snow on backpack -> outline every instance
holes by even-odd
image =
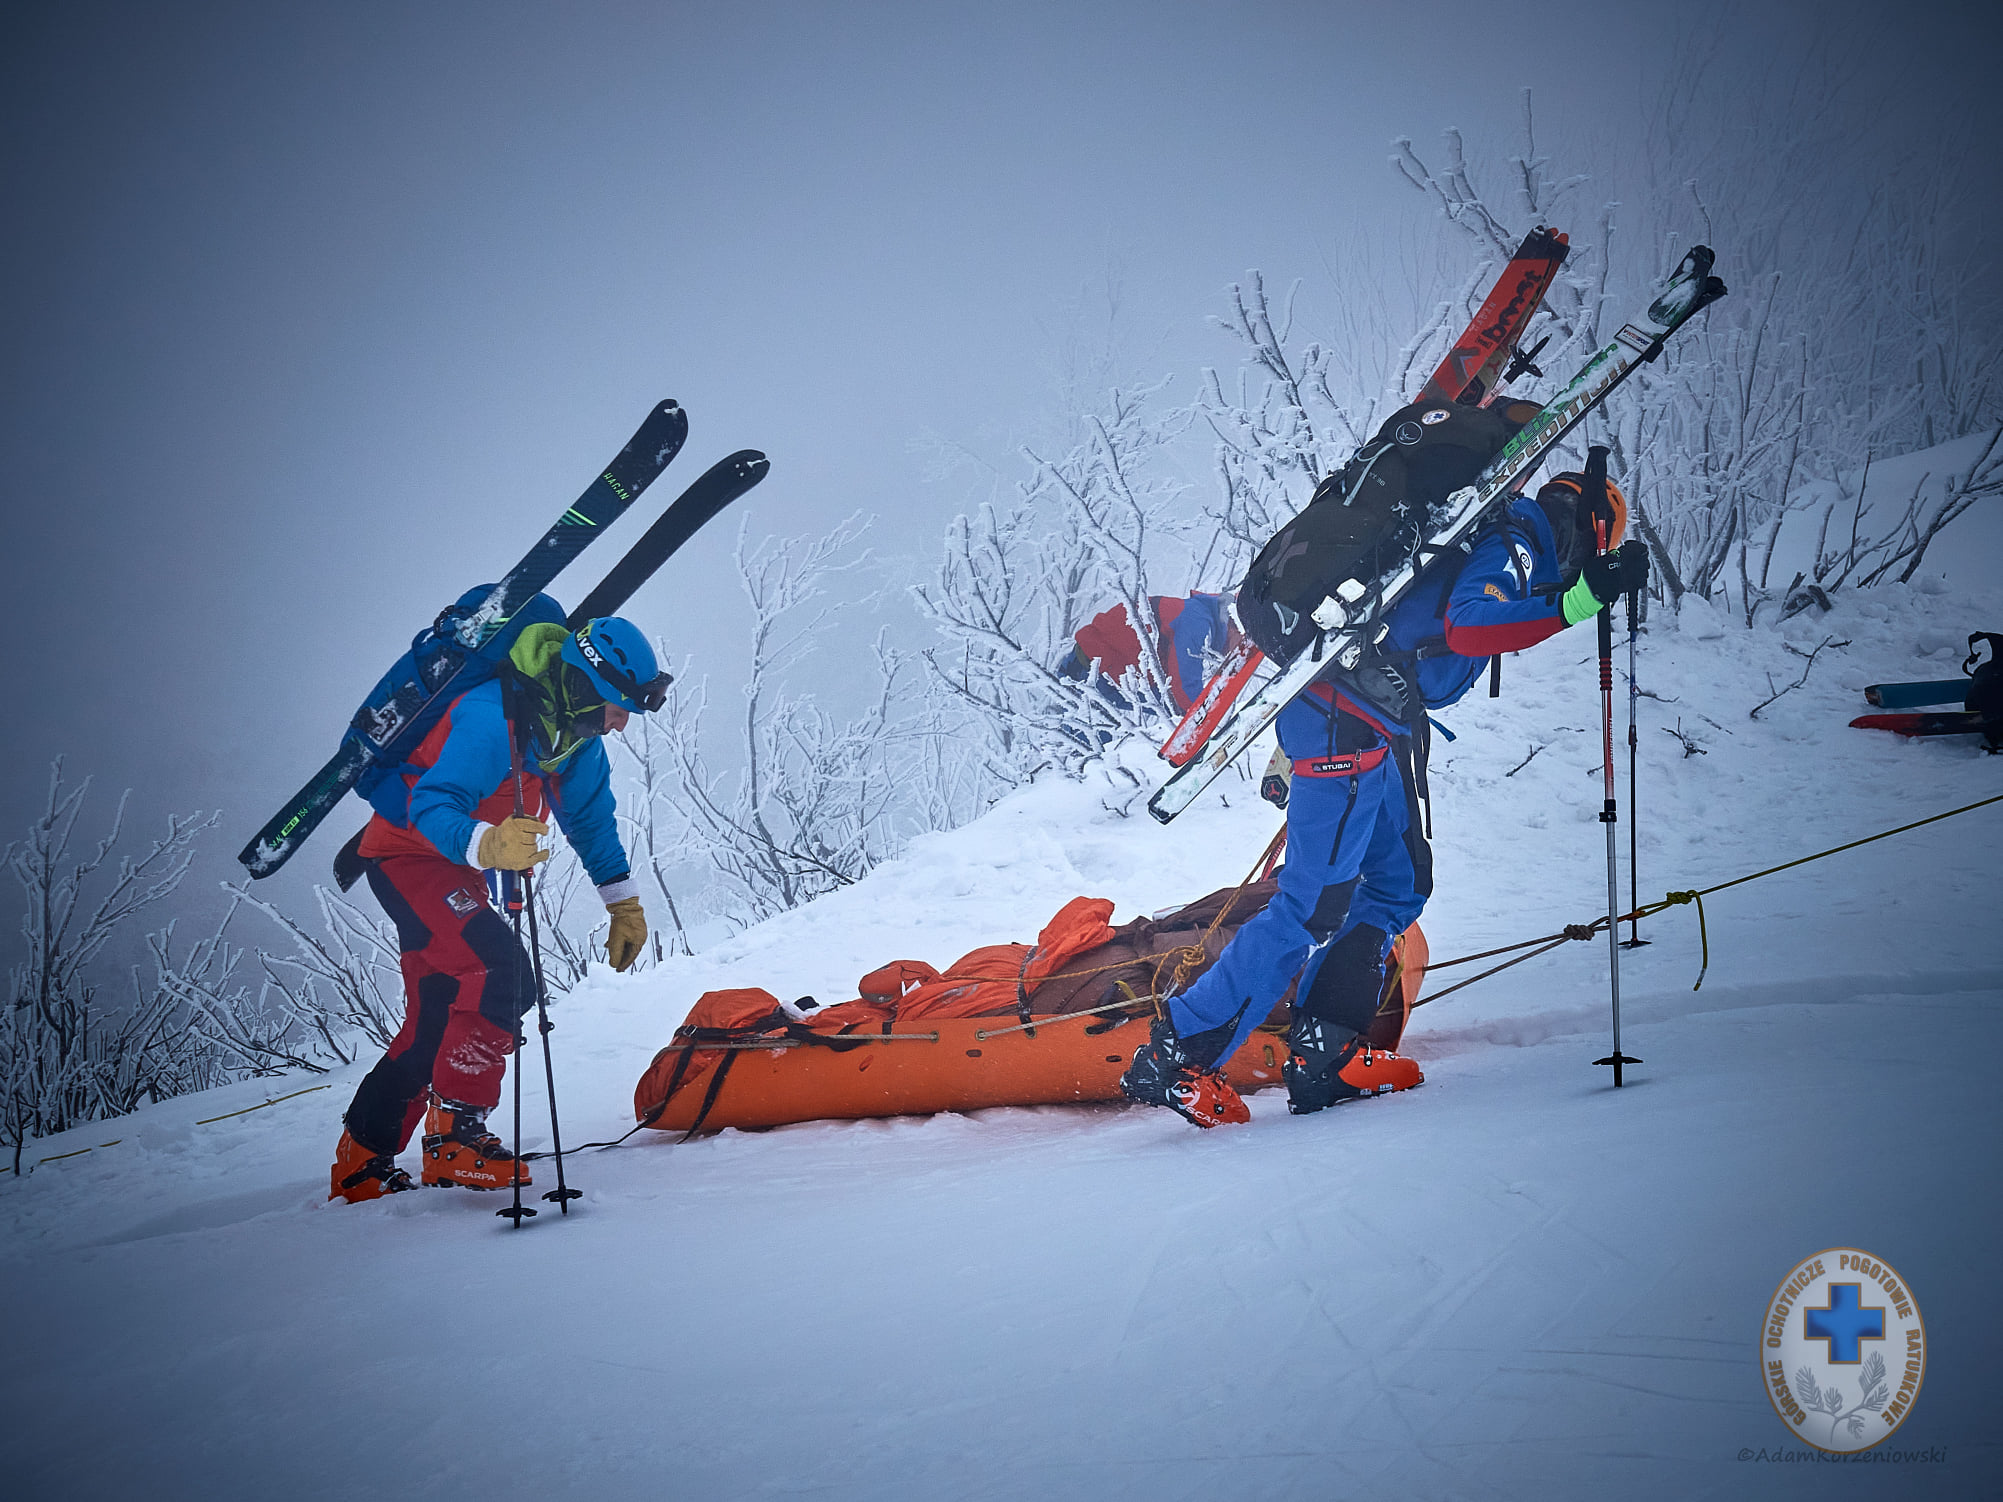
[[[353,717],[349,733],[369,749],[371,763],[357,782],[357,789],[386,820],[397,827],[406,827],[408,789],[403,780],[409,759],[458,696],[494,678],[520,633],[530,624],[566,622],[565,610],[547,594],[534,594],[485,644],[470,650],[458,639],[455,628],[487,599],[495,586],[486,583],[466,592],[413,638],[410,649],[384,674]]]
[[[1255,558],[1236,595],[1237,616],[1248,637],[1275,662],[1290,662],[1318,633],[1311,613],[1347,579],[1376,580],[1413,552],[1425,539],[1430,507],[1473,481],[1538,408],[1524,401],[1483,408],[1431,400],[1410,405],[1396,412],[1344,467],[1320,482],[1306,507],[1273,536]]]

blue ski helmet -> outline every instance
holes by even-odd
[[[591,619],[563,642],[560,658],[583,672],[608,703],[630,712],[646,712],[661,708],[671,676],[660,671],[654,652],[643,633],[631,623],[617,616]]]

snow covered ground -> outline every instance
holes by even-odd
[[[1707,904],[1712,965],[1701,991],[1695,910],[1656,917],[1624,965],[1628,1087],[1610,1088],[1604,943],[1571,945],[1418,1012],[1407,1040],[1429,1081],[1414,1092],[1293,1119],[1279,1091],[1253,1096],[1250,1126],[1201,1134],[1168,1113],[1106,1105],[726,1133],[682,1146],[658,1136],[573,1159],[574,1213],[510,1231],[489,1197],[425,1192],[358,1208],[324,1204],[327,1163],[357,1070],[263,1111],[211,1119],[315,1082],[254,1081],[48,1140],[31,1158],[119,1140],[0,1185],[0,1435],[9,1497],[1113,1498],[1979,1496],[2003,1493],[1993,1407],[2003,1322],[1987,1260],[1999,1242],[2003,926],[1997,922],[2002,804],[1720,894]],[[1641,892],[1707,885],[2003,791],[2003,764],[1963,739],[1916,743],[1846,729],[1866,682],[1952,676],[1967,630],[2003,625],[2003,594],[1933,585],[1843,597],[1836,612],[1752,635],[1693,608],[1653,626],[1643,648]],[[567,1138],[623,1132],[635,1079],[701,990],[737,984],[840,1001],[874,964],[1028,937],[1074,894],[1115,898],[1119,921],[1238,880],[1278,822],[1245,781],[1230,781],[1167,830],[1144,816],[1145,790],[1116,769],[1090,784],[1029,788],[968,829],[922,840],[863,884],[637,980],[597,979],[560,1003],[554,1043]],[[1586,630],[1507,661],[1502,698],[1458,705],[1434,754],[1439,890],[1424,923],[1442,959],[1588,920],[1605,907],[1595,674]],[[1931,1353],[1917,1407],[1885,1449],[1934,1458],[1831,1467],[1804,1460],[1763,1392],[1758,1341],[1767,1299],[1800,1258],[1839,1244],[1875,1252],[1907,1279],[1925,1316]],[[1749,720],[1756,705],[1829,638],[1805,685]],[[548,1121],[537,1066],[528,1073],[527,1133],[540,1146]]]

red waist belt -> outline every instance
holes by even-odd
[[[1380,746],[1367,751],[1337,755],[1297,759],[1292,762],[1292,774],[1298,777],[1340,777],[1353,776],[1373,769],[1382,763],[1388,753],[1388,746]]]

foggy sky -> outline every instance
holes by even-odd
[[[573,601],[679,487],[732,448],[766,449],[774,471],[746,509],[760,531],[817,531],[855,508],[884,517],[882,544],[928,563],[961,493],[924,482],[910,441],[926,431],[973,441],[1047,416],[1051,354],[1080,295],[1118,268],[1126,329],[1186,397],[1200,368],[1235,356],[1207,319],[1249,266],[1279,281],[1329,273],[1331,253],[1358,224],[1446,234],[1386,164],[1395,135],[1430,146],[1448,125],[1511,146],[1522,87],[1534,86],[1552,132],[1638,133],[1682,8],[1455,2],[1414,7],[1328,5],[47,4],[12,7],[0,66],[3,569],[16,649],[6,654],[0,841],[19,837],[57,751],[107,793],[134,786],[136,830],[150,831],[168,809],[224,808],[198,878],[234,876],[233,851],[330,754],[358,697],[442,602],[510,565],[664,395],[688,408],[692,438],[659,490],[553,589]],[[1997,51],[1985,7],[1909,6],[1871,44],[1889,142],[1911,144]],[[627,613],[697,657],[719,699],[744,621],[721,522],[633,601]],[[1835,23],[1830,6],[1766,4],[1722,27],[1727,53],[1762,62]],[[361,816],[350,803],[276,884],[304,888]],[[1993,203],[1995,166],[1980,166],[1970,192]]]

